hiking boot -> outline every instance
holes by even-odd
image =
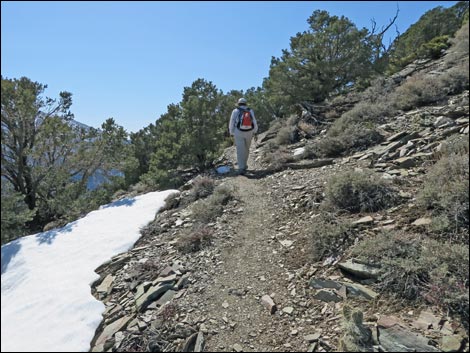
[[[241,175],[245,175],[246,173],[246,169],[242,169],[238,171],[238,174]]]

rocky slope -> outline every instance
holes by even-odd
[[[267,132],[253,145],[249,165],[251,170],[245,177],[232,174],[210,176],[215,183],[231,190],[233,198],[225,204],[221,214],[201,228],[195,216],[194,206],[204,201],[184,202],[191,193],[191,182],[184,187],[174,206],[158,214],[154,223],[143,230],[143,236],[131,251],[117,256],[96,270],[100,277],[93,287],[93,293],[107,308],[91,346],[92,351],[334,351],[348,349],[348,332],[361,341],[363,351],[468,351],[468,333],[461,321],[436,307],[398,302],[389,296],[375,291],[376,268],[357,262],[345,252],[318,262],[312,261],[310,238],[319,216],[327,182],[332,175],[347,169],[371,169],[400,186],[400,201],[397,206],[376,212],[338,215],[355,227],[358,240],[386,229],[400,229],[406,231],[421,231],[430,220],[416,208],[415,197],[433,157],[449,136],[469,136],[469,94],[467,90],[438,104],[421,107],[389,118],[378,129],[384,137],[384,143],[342,157],[317,160],[308,158],[301,148],[307,146],[315,136],[309,136],[286,148],[293,160],[271,168],[265,164],[266,142],[275,136]],[[398,82],[417,71],[432,72],[439,68],[440,62],[415,63],[392,78]],[[235,165],[234,148],[229,148],[220,163]],[[299,112],[300,120],[312,119],[312,112]],[[181,246],[183,238],[190,247]]]

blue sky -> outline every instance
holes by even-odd
[[[23,76],[47,85],[45,96],[57,98],[60,91],[70,91],[73,95],[72,111],[78,121],[98,128],[107,118],[112,117],[129,132],[134,132],[154,122],[166,109],[169,104],[180,102],[184,88],[198,78],[206,79],[225,92],[234,89],[244,90],[261,85],[263,78],[268,76],[271,56],[280,57],[282,49],[289,49],[289,39],[297,33],[308,29],[307,18],[317,9],[328,11],[332,15],[345,16],[359,27],[371,28],[371,19],[375,20],[379,27],[388,23],[395,13],[398,5],[400,11],[395,25],[401,34],[427,11],[438,6],[450,7],[458,1],[235,1],[206,2],[200,1],[121,1],[117,2],[73,1],[1,1],[1,75],[7,78],[18,78]],[[393,38],[397,32],[393,28],[389,32]]]

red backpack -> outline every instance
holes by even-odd
[[[239,110],[237,128],[242,131],[249,131],[253,129],[254,125],[253,118],[251,113],[251,109],[247,107],[248,108],[238,108]]]

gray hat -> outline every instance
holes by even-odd
[[[246,99],[242,98],[241,97],[238,101],[238,105],[246,105],[247,103]]]

